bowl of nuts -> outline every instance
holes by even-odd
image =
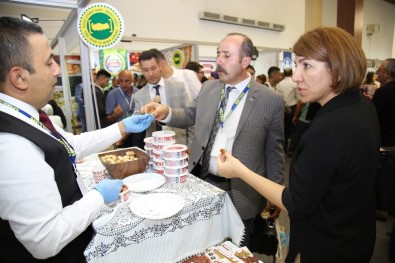
[[[129,148],[124,148],[111,151],[101,152],[103,153],[98,154],[99,159],[106,168],[108,172],[113,178],[118,179],[122,179],[128,176],[135,174],[141,173],[145,171],[149,160],[148,154],[144,151],[137,147],[133,147]]]

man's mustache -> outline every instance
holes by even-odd
[[[226,74],[227,74],[227,72],[222,66],[218,65],[217,65],[216,69],[217,73],[218,71],[223,73]]]

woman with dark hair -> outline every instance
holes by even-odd
[[[360,92],[364,95],[370,99],[372,99],[373,96],[376,90],[376,89],[380,87],[380,84],[376,81],[377,77],[377,75],[375,72],[371,71],[367,73],[364,81],[360,88]]]
[[[202,65],[195,61],[189,61],[185,67],[185,69],[188,69],[194,71],[196,73],[197,77],[201,83],[203,83],[208,80],[207,77],[205,77]]]
[[[377,79],[377,75],[372,71],[371,71],[367,73],[366,76],[364,83],[365,84],[375,84],[375,80]]]
[[[267,80],[267,78],[265,74],[261,74],[257,76],[256,77],[256,82],[261,84],[265,84]]]
[[[375,240],[375,180],[380,142],[380,131],[376,112],[372,104],[361,95],[358,89],[366,71],[366,60],[362,49],[351,35],[339,28],[318,28],[302,35],[293,47],[296,69],[292,78],[297,84],[297,91],[303,103],[318,102],[322,107],[316,115],[313,122],[300,141],[294,154],[290,168],[289,187],[277,184],[253,172],[227,152],[219,156],[217,161],[219,173],[226,178],[241,178],[274,204],[287,211],[290,218],[290,245],[286,262],[354,262],[369,262],[373,252]]]

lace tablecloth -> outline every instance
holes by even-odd
[[[152,263],[177,262],[204,251],[208,247],[219,244],[228,238],[235,244],[239,245],[243,236],[244,226],[228,195],[223,191],[210,184],[203,181],[192,175],[188,175],[186,182],[174,189],[167,183],[154,191],[142,193],[132,193],[129,200],[140,195],[155,192],[165,192],[175,193],[183,197],[185,201],[185,205],[182,210],[170,218],[157,220],[152,220],[139,217],[132,213],[128,202],[110,206],[103,206],[93,223],[93,227],[96,233],[84,253],[88,262],[127,262]],[[94,183],[91,172],[94,166],[102,166],[96,154],[87,157],[77,165],[79,173],[79,182],[83,192],[93,187]]]

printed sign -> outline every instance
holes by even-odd
[[[161,51],[164,55],[166,59],[170,64],[170,65],[175,67],[178,68],[185,68],[186,64],[191,60],[192,52],[193,45],[187,44],[189,45],[185,45],[176,47],[169,48]]]
[[[99,52],[100,68],[106,70],[115,76],[121,71],[125,69],[129,69],[129,62],[128,64],[129,55],[128,51],[125,49],[109,49],[105,50],[100,50]]]
[[[283,55],[283,69],[288,68],[292,68],[292,53],[290,52],[285,52],[284,50]]]
[[[79,16],[77,25],[77,29],[80,37],[84,43],[93,48],[104,49],[112,47],[120,41],[124,32],[124,23],[121,14],[113,7],[104,3],[96,3],[85,7]]]

